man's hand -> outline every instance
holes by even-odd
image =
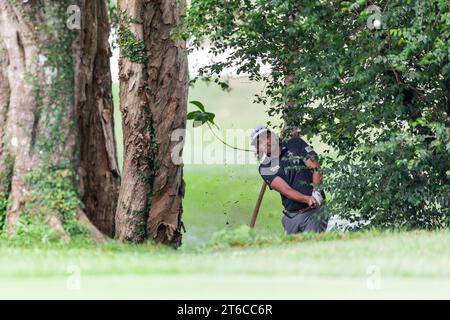
[[[319,207],[320,205],[320,204],[313,196],[309,196],[308,199],[307,203],[309,207],[314,208]]]
[[[324,201],[324,197],[322,196],[322,192],[318,190],[313,190],[312,195],[312,196],[318,203],[320,207]]]

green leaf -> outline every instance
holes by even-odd
[[[202,102],[198,101],[190,101],[190,103],[198,107],[201,111],[205,112],[205,108]]]

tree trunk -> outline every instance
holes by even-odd
[[[82,0],[46,1],[27,1],[1,0],[0,5],[0,47],[4,44],[3,56],[0,55],[0,77],[1,81],[0,90],[0,135],[4,138],[0,154],[0,168],[10,168],[10,174],[3,175],[3,189],[8,191],[7,229],[11,235],[15,233],[18,220],[22,217],[44,220],[63,237],[68,236],[64,224],[81,216],[81,208],[103,232],[112,235],[114,228],[114,213],[119,179],[113,135],[111,85],[109,70],[108,26],[106,2]],[[79,13],[81,21],[81,33],[76,24],[69,26],[68,14],[74,6],[79,9],[72,12],[76,20]],[[82,224],[89,225],[84,218]]]
[[[122,14],[119,35],[119,41],[121,48],[120,71],[120,93],[124,135],[124,169],[119,198],[118,210],[116,215],[117,235],[118,239],[140,242],[148,238],[154,241],[175,246],[181,245],[181,231],[182,199],[184,194],[183,167],[181,161],[172,159],[172,154],[181,155],[180,141],[183,137],[186,121],[188,72],[184,41],[172,39],[171,33],[180,23],[180,17],[185,7],[185,2],[176,0],[143,1],[119,0],[119,9]],[[181,133],[172,139],[174,133]]]
[[[76,103],[79,129],[80,149],[80,159],[79,170],[81,185],[81,198],[85,206],[86,215],[101,231],[113,238],[115,227],[115,214],[120,183],[120,175],[116,152],[116,144],[114,132],[114,117],[112,91],[112,83],[110,69],[110,59],[111,53],[109,44],[110,26],[108,16],[107,3],[103,1],[94,1],[84,0],[81,11],[84,15],[82,22],[82,30],[80,36],[80,47],[77,63]]]
[[[9,59],[4,42],[0,38],[0,202],[8,195],[11,181],[11,167],[8,162],[9,158],[8,148],[6,144],[6,127],[8,112],[10,95],[10,91],[8,79],[7,68],[9,64]]]

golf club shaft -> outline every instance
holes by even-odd
[[[265,192],[267,185],[265,181],[263,181],[259,195],[254,209],[252,217],[250,223],[250,227],[253,228],[254,228],[256,221],[260,208]]]

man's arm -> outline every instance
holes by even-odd
[[[295,138],[290,140],[291,147],[297,151],[304,160],[305,166],[313,171],[312,182],[315,190],[320,186],[321,182],[321,177],[317,169],[320,167],[320,163],[317,161],[318,155],[310,145],[300,138]]]
[[[270,184],[270,187],[283,195],[291,200],[298,202],[307,204],[310,207],[314,207],[318,206],[318,204],[314,197],[305,195],[297,191],[288,185],[288,183],[283,179],[277,176]]]
[[[313,159],[310,159],[306,160],[305,164],[307,167],[312,169],[313,171],[312,184],[313,182],[314,189],[317,189],[318,187],[321,183],[321,177],[317,169],[320,167],[320,163],[317,160]]]

